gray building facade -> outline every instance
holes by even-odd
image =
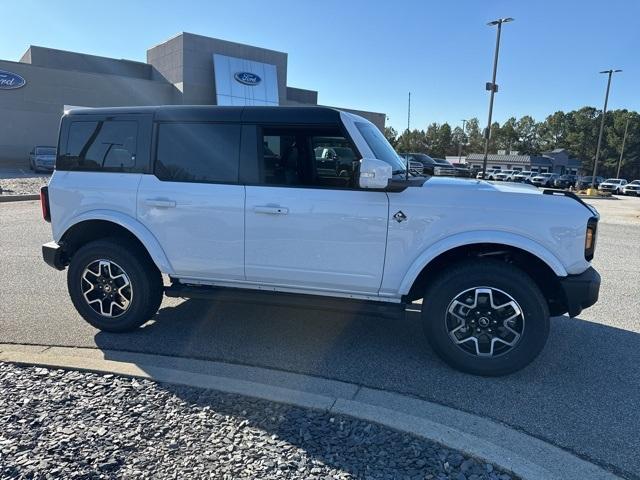
[[[200,105],[317,105],[318,92],[287,86],[288,53],[187,33],[182,33],[147,50],[147,63],[31,46],[18,61],[0,60],[0,109],[4,124],[0,131],[0,165],[27,166],[29,151],[36,145],[56,145],[60,118],[67,106],[85,107],[184,104]],[[369,119],[382,130],[386,119],[385,114],[341,108]]]

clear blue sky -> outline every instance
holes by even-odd
[[[557,110],[569,110],[587,105],[601,107],[607,78],[597,72],[611,67],[625,70],[614,78],[609,108],[640,109],[640,2],[635,0],[538,0],[376,1],[372,0],[272,1],[245,0],[223,1],[115,1],[43,1],[3,2],[0,58],[17,61],[30,44],[114,57],[145,61],[146,49],[184,31],[285,51],[289,54],[288,85],[319,90],[319,103],[384,112],[389,116],[388,124],[402,130],[406,127],[407,92],[412,91],[412,127],[424,128],[430,121],[458,124],[461,119],[476,116],[486,123],[488,95],[483,86],[490,78],[496,30],[485,23],[500,16],[513,16],[517,21],[504,26],[498,74],[500,90],[496,98],[494,118],[499,121],[528,113],[538,120]]]

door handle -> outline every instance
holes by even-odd
[[[176,202],[172,200],[164,199],[147,199],[144,201],[145,205],[152,207],[167,208],[172,208],[176,206]]]
[[[289,209],[285,207],[277,206],[272,206],[266,205],[268,206],[258,206],[254,207],[254,212],[263,214],[280,215],[285,215],[289,213]]]

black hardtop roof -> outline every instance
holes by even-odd
[[[181,105],[164,106],[114,107],[82,108],[72,109],[66,114],[70,116],[83,115],[115,115],[138,114],[152,114],[155,121],[218,121],[256,123],[288,123],[311,124],[337,124],[340,120],[340,110],[334,108],[319,106],[226,106]]]

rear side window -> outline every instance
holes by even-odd
[[[229,124],[197,123],[165,123],[158,126],[157,153],[155,167],[155,174],[160,180],[179,182],[223,183],[238,183],[240,126]]]
[[[66,149],[58,160],[56,168],[62,170],[102,171],[135,172],[141,170],[136,168],[138,128],[138,122],[134,121],[106,120],[98,121],[74,121],[70,123]]]

